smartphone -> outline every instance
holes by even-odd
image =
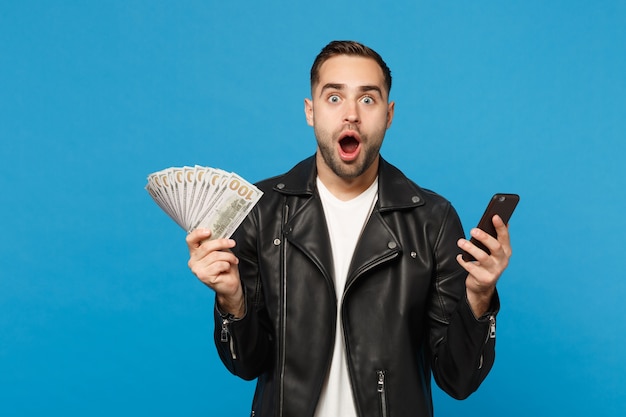
[[[519,195],[513,194],[498,193],[494,195],[490,201],[477,226],[480,229],[494,237],[497,237],[497,233],[492,221],[493,216],[497,214],[501,217],[504,223],[507,225],[520,199]],[[491,252],[480,242],[472,237],[469,241],[489,254]],[[476,259],[467,252],[463,251],[463,259],[466,261],[473,261]]]

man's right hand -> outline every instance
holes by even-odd
[[[221,239],[209,240],[212,231],[205,229],[197,229],[188,234],[186,240],[190,255],[188,266],[198,279],[216,292],[219,309],[240,319],[245,313],[245,303],[238,268],[239,259],[229,250],[236,245],[233,239]]]

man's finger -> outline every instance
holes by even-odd
[[[209,239],[211,235],[211,231],[208,229],[195,229],[187,235],[186,240],[190,253],[194,249],[198,248],[204,240]]]

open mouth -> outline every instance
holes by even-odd
[[[339,155],[341,159],[345,162],[350,162],[355,161],[358,157],[360,152],[361,146],[361,139],[358,132],[352,129],[348,129],[343,132],[339,138],[338,142],[339,150]]]
[[[351,136],[346,136],[340,140],[339,143],[341,150],[344,154],[351,154],[355,153],[358,148],[360,143],[355,137]]]

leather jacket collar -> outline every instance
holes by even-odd
[[[378,205],[381,212],[383,211],[415,207],[423,205],[424,199],[423,192],[403,174],[395,167],[380,157],[379,170],[379,184],[386,184],[382,189],[379,185],[378,196]],[[274,190],[282,194],[295,195],[313,195],[316,189],[316,181],[317,171],[315,163],[315,154],[301,162],[284,175],[280,177],[280,181],[274,186]]]

